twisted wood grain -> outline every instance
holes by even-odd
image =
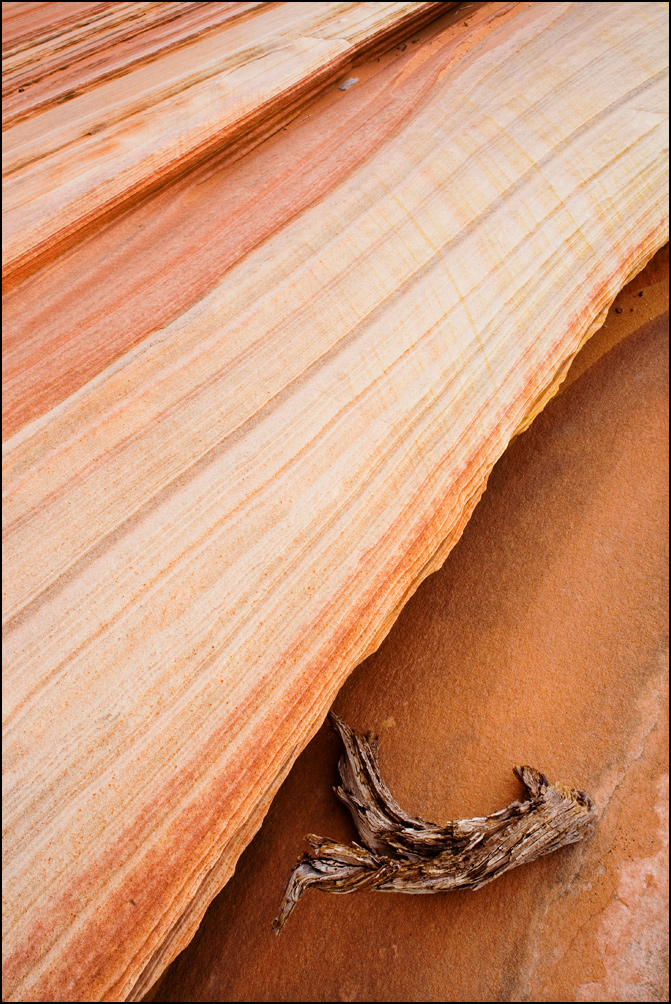
[[[334,790],[350,811],[363,845],[348,845],[313,835],[305,837],[312,850],[301,857],[290,877],[280,909],[273,925],[278,935],[304,892],[310,887],[341,894],[364,890],[418,894],[452,891],[461,888],[478,889],[505,872],[579,840],[588,834],[597,814],[593,801],[583,792],[557,783],[551,785],[545,775],[531,766],[517,766],[512,769],[524,787],[526,798],[486,817],[458,820],[440,826],[406,814],[394,799],[381,776],[377,753],[377,741],[352,730],[333,712],[329,716],[345,747],[338,766],[342,784]]]
[[[228,114],[214,109],[205,131],[222,139],[221,158],[99,231],[101,202],[87,201],[94,225],[84,241],[20,283],[12,292],[8,383],[12,424],[4,449],[5,988],[8,1000],[116,1000],[140,996],[193,934],[208,903],[228,879],[295,757],[313,735],[346,675],[384,639],[405,601],[453,547],[509,440],[541,409],[624,282],[668,239],[665,12],[659,4],[494,3],[478,6],[396,51],[398,62],[357,68],[358,83],[342,93],[335,78],[323,103],[269,146],[254,148],[229,175]],[[130,143],[141,172],[120,179],[99,134],[74,137],[75,111],[60,130],[23,138],[38,159],[12,173],[40,223],[35,233],[11,196],[8,249],[56,251],[53,223],[93,181],[98,166],[124,197],[139,183],[152,149],[188,140],[193,120],[170,116],[170,134],[144,109],[147,145]],[[302,52],[346,51],[365,5],[352,5]],[[240,109],[261,108],[269,92],[254,90],[253,60],[239,80]],[[308,88],[326,79],[310,59],[281,64]],[[157,72],[165,59],[206,46],[202,38],[156,59],[156,89],[171,83]],[[71,184],[44,170],[53,155],[72,172]],[[268,3],[249,17],[277,18],[285,6]],[[202,80],[175,97],[197,101]],[[45,109],[11,127],[18,130],[54,109]],[[373,10],[395,22],[400,6]]]

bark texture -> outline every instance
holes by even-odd
[[[517,766],[512,769],[526,790],[526,801],[516,801],[489,816],[453,821],[441,826],[407,815],[394,799],[380,773],[376,739],[357,734],[334,712],[329,715],[344,744],[344,752],[338,765],[342,784],[334,790],[350,811],[364,846],[350,845],[312,835],[305,837],[312,850],[300,859],[291,876],[273,929],[279,934],[301,896],[312,885],[323,891],[343,894],[361,890],[418,894],[450,891],[461,888],[477,889],[509,870],[579,840],[589,832],[598,812],[586,792],[550,783],[543,773],[530,766]]]
[[[667,10],[658,4],[521,3],[468,5],[326,3],[241,5],[5,4],[5,85],[11,92],[4,138],[4,506],[4,981],[7,1000],[130,1000],[140,998],[193,936],[208,905],[229,879],[296,758],[317,730],[345,679],[382,641],[419,584],[443,563],[469,519],[496,462],[557,389],[574,354],[599,325],[622,284],[667,241]],[[554,763],[526,750],[496,762]],[[265,925],[268,929],[286,878],[286,857]]]

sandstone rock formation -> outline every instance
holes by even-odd
[[[242,138],[247,146],[292,117],[301,100],[341,74],[353,60],[389,44],[390,38],[413,29],[435,16],[434,3],[343,4],[306,2],[274,5],[214,3],[204,16],[190,4],[170,5],[168,12],[153,4],[111,4],[111,11],[75,13],[75,23],[59,24],[53,31],[7,39],[3,57],[3,85],[9,93],[3,129],[4,229],[3,282],[13,283],[53,257],[96,225],[224,147],[231,152]],[[94,67],[83,57],[93,51],[104,56]],[[166,17],[171,18],[169,42],[165,38]],[[186,8],[179,19],[175,7]],[[142,46],[128,44],[139,38]]]
[[[138,1000],[188,941],[346,677],[385,637],[403,605],[455,544],[507,443],[542,409],[624,282],[668,239],[665,144],[666,14],[661,4],[465,4],[390,4],[170,5],[184,14],[164,22],[153,4],[83,4],[74,22],[69,4],[9,4],[5,202],[4,538],[5,570],[5,986],[8,1000]]]
[[[378,651],[353,672],[336,699],[335,709],[356,727],[379,734],[381,769],[402,805],[433,820],[488,813],[521,794],[509,767],[520,759],[542,761],[551,776],[584,785],[595,798],[599,818],[591,839],[515,871],[480,890],[421,897],[359,893],[344,897],[308,891],[278,938],[271,925],[297,852],[305,849],[304,835],[313,831],[348,843],[357,836],[348,813],[333,793],[341,744],[326,724],[298,759],[231,880],[211,905],[196,936],[146,999],[160,1001],[369,1001],[665,1001],[668,995],[668,284],[648,268],[617,297],[606,323],[579,354],[559,395],[498,462],[465,533],[440,570],[422,583]]]

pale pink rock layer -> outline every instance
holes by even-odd
[[[355,60],[436,17],[440,7],[435,3],[349,3],[299,2],[257,6],[176,48],[151,51],[124,76],[95,80],[97,86],[66,91],[47,107],[39,107],[3,130],[3,288],[9,288],[117,214],[225,147],[231,154],[240,140],[257,142],[289,121],[307,98],[346,72]],[[136,5],[126,5],[131,16]]]
[[[77,327],[98,326],[99,337],[78,342],[54,398],[43,393],[49,375],[25,385],[13,401],[38,396],[38,408],[20,413],[5,452],[5,985],[9,1000],[137,1000],[191,937],[207,905],[226,882],[296,756],[314,733],[344,678],[385,636],[406,600],[456,543],[496,460],[555,391],[573,355],[600,323],[617,290],[668,238],[664,12],[658,4],[484,4],[446,18],[397,65],[367,76],[369,146],[342,149],[309,191],[299,185],[266,225],[243,227],[244,251],[234,251],[234,228],[226,234],[211,272],[204,256],[190,273],[174,243],[159,295],[151,302],[151,275],[164,248],[148,257],[116,224],[14,290],[15,318],[33,301],[47,318],[81,296],[69,283],[68,260],[87,293]],[[281,198],[266,147],[255,149],[226,193],[259,217]],[[149,296],[142,337],[135,341],[122,311],[109,318],[96,301],[136,271],[138,299]],[[197,219],[182,248],[186,262],[210,206],[193,187],[170,190]],[[323,116],[322,150],[345,135],[331,132],[335,102],[357,93],[336,85],[313,114]],[[60,344],[36,322],[27,332],[36,358]],[[389,78],[404,96],[396,105],[377,86]],[[60,300],[48,282],[63,267]],[[219,185],[218,165],[199,181]],[[344,11],[351,29],[358,5]],[[90,350],[89,370],[75,362]],[[308,134],[317,154],[319,131]],[[168,198],[160,212],[177,212]]]
[[[609,341],[625,340],[592,363],[569,385],[499,461],[469,525],[442,568],[422,584],[375,655],[355,670],[336,699],[335,710],[355,727],[379,734],[383,774],[404,809],[435,821],[489,813],[520,795],[509,766],[523,762],[541,763],[551,778],[584,787],[596,799],[599,815],[593,838],[511,873],[481,890],[422,897],[360,893],[344,896],[307,892],[278,938],[271,926],[290,871],[310,832],[350,842],[355,835],[349,815],[333,793],[341,747],[326,724],[299,758],[228,885],[212,904],[192,942],[145,999],[160,1001],[668,1001],[668,333],[668,279],[652,287],[638,280],[626,287],[609,316]]]
[[[445,18],[379,59],[356,68],[361,83],[344,93],[334,87],[298,121],[279,132],[254,154],[229,167],[227,153],[151,198],[8,295],[3,299],[3,434],[5,438],[70,395],[152,331],[170,322],[205,294],[224,272],[304,209],[323,197],[388,138],[419,104],[449,62],[473,36],[460,22],[445,32]],[[477,21],[496,22],[508,4],[494,4]]]
[[[75,4],[73,18],[67,26],[50,23],[41,34],[38,26],[28,35],[14,35],[12,31],[30,18],[30,12],[13,16],[3,7],[3,130],[38,110],[61,101],[68,101],[104,80],[126,74],[141,61],[185,44],[194,38],[265,6],[262,2],[218,2],[211,0],[204,3],[113,3],[101,5],[105,10],[91,11],[86,4]],[[50,2],[50,9],[58,5]]]

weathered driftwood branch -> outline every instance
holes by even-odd
[[[619,288],[668,240],[667,11],[661,4],[484,3],[443,12],[421,36],[406,34],[422,4],[99,5],[93,25],[87,5],[3,5],[14,52],[5,68],[13,121],[5,133],[4,244],[5,296],[3,497],[4,595],[4,990],[7,1001],[138,1001],[195,933],[208,904],[228,880],[289,768],[352,669],[377,648],[422,580],[445,562],[506,446],[556,391],[581,343],[600,325]],[[362,51],[407,41],[406,47],[354,70]],[[351,70],[360,82],[340,93]],[[168,27],[154,22],[174,7]],[[191,34],[201,16],[209,30]]]
[[[443,827],[407,815],[394,800],[379,772],[377,740],[357,734],[332,712],[331,718],[346,748],[338,766],[343,786],[334,789],[341,800],[348,806],[364,846],[344,844],[313,835],[305,837],[312,851],[302,856],[289,879],[282,904],[273,926],[278,935],[304,891],[314,885],[326,892],[348,893],[363,889],[421,894],[464,888],[477,889],[509,870],[585,837],[597,813],[593,801],[582,791],[551,783],[542,773],[530,766],[513,767],[514,772],[526,789],[527,801],[516,801],[490,816],[449,822]]]

